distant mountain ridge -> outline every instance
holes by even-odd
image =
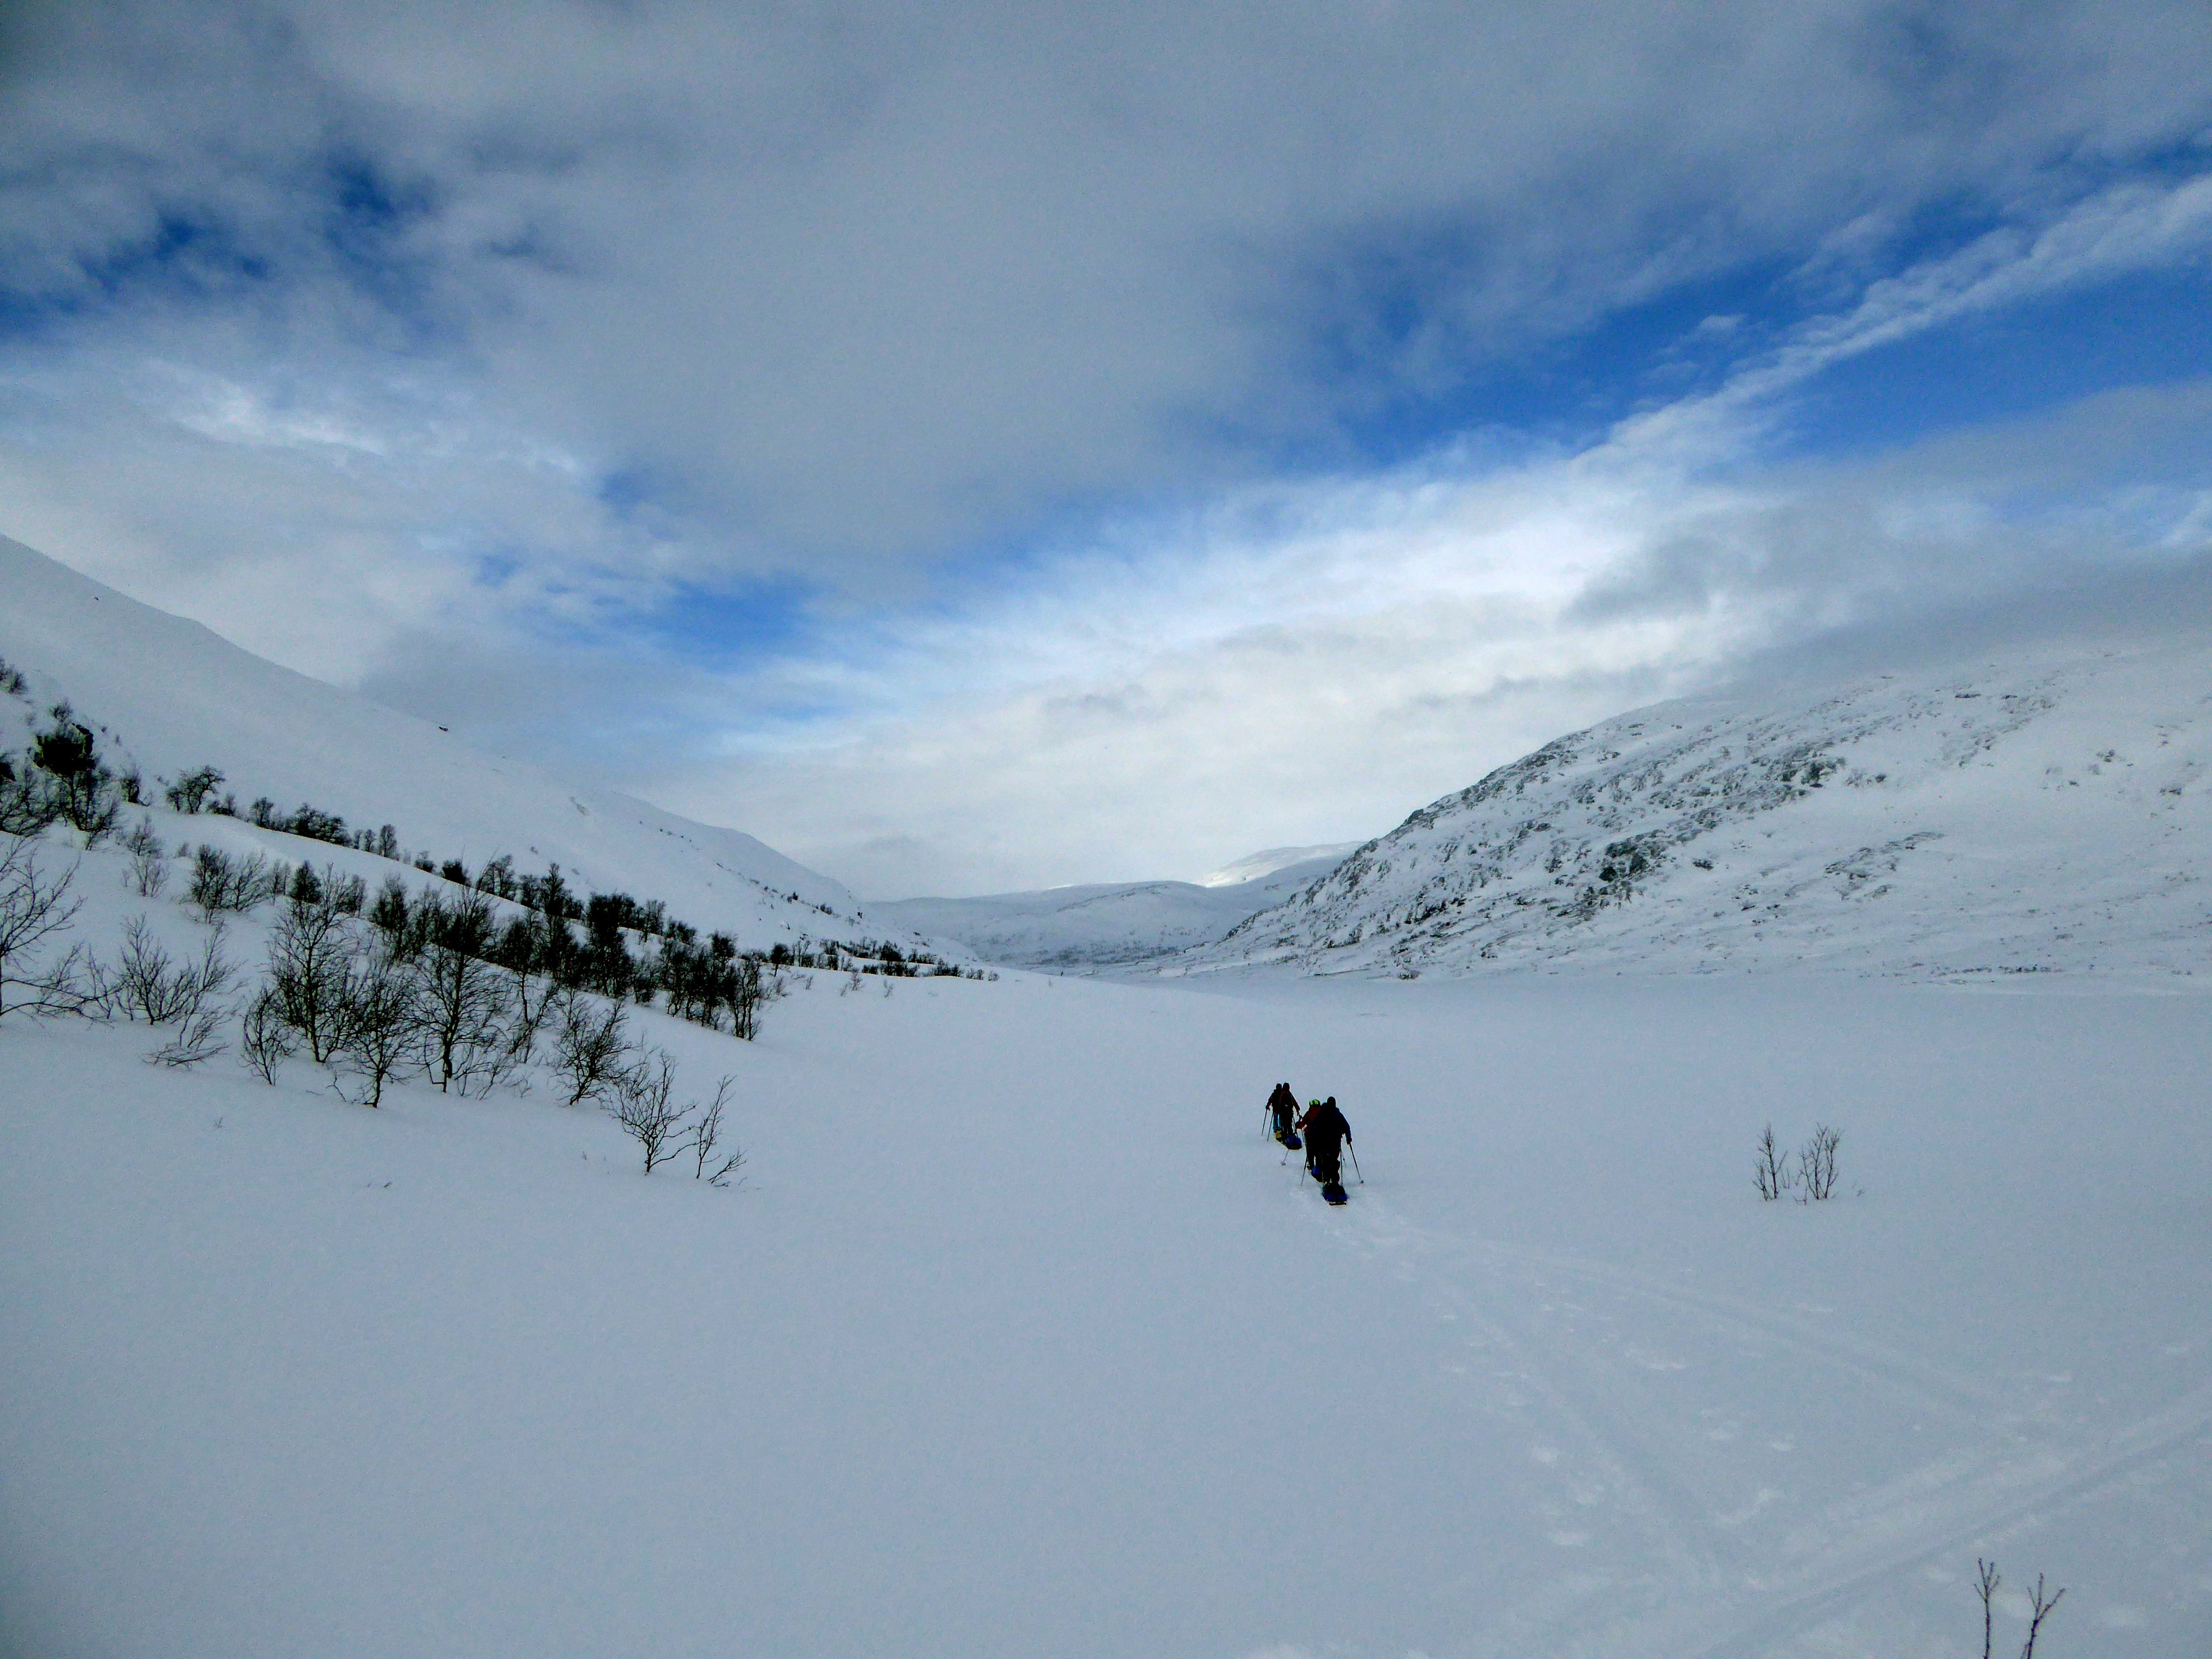
[[[897,933],[864,914],[847,889],[739,831],[698,823],[613,792],[574,787],[528,763],[485,755],[433,725],[278,666],[230,644],[200,625],[134,601],[15,542],[0,537],[0,655],[27,678],[25,696],[0,699],[0,750],[20,750],[52,703],[64,699],[94,730],[112,766],[137,766],[157,803],[162,781],[203,764],[220,768],[241,803],[264,794],[285,812],[305,802],[360,827],[393,823],[404,848],[462,860],[472,868],[505,853],[526,872],[558,862],[573,886],[665,900],[674,915],[755,948],[787,941]]]
[[[957,942],[987,962],[1062,972],[1133,969],[1219,939],[1242,920],[1285,899],[1334,868],[1341,848],[1323,848],[1317,855],[1285,864],[1272,863],[1275,854],[1257,854],[1242,863],[1267,862],[1266,873],[1240,881],[1208,885],[1173,881],[1089,884],[978,897],[869,902],[866,914],[933,938]]]
[[[1322,862],[1331,865],[1359,847],[1358,841],[1266,849],[1246,856],[1198,878],[1197,885],[1206,888],[1238,885],[1267,878],[1290,867]]]
[[[2212,638],[2190,637],[1999,659],[1951,671],[1659,704],[1564,737],[1415,813],[1311,886],[1163,969],[1180,974],[1280,964],[1309,973],[1413,975],[1532,967],[1674,971],[1808,963],[1922,976],[2103,971],[2189,975],[2212,969]]]

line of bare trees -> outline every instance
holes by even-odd
[[[0,836],[0,1011],[139,1023],[162,1030],[166,1040],[149,1058],[174,1067],[199,1065],[229,1049],[234,1030],[240,1059],[269,1084],[295,1055],[327,1069],[341,1097],[374,1109],[394,1080],[420,1077],[444,1091],[478,1099],[500,1088],[527,1090],[532,1069],[550,1073],[568,1106],[599,1105],[639,1144],[646,1172],[688,1153],[698,1179],[727,1186],[744,1161],[722,1138],[734,1081],[725,1076],[710,1103],[678,1098],[672,1057],[632,1036],[623,1003],[542,975],[529,955],[501,956],[492,901],[477,893],[447,901],[429,895],[405,906],[403,925],[384,926],[363,916],[362,883],[329,870],[272,870],[258,860],[197,859],[191,901],[209,927],[197,956],[172,953],[143,915],[128,921],[112,958],[65,939],[82,906],[73,890],[78,868],[42,865],[36,841]],[[240,971],[226,951],[227,919],[283,893],[260,976],[234,1000]],[[157,841],[135,849],[125,880],[147,897],[160,890],[143,863],[160,855]]]
[[[518,873],[511,856],[492,858],[472,873],[462,860],[403,851],[393,826],[351,829],[341,815],[304,803],[287,813],[262,796],[241,811],[221,769],[204,765],[179,774],[161,793],[174,811],[240,817],[261,827],[408,863],[460,890],[518,906],[535,919],[519,933],[512,924],[486,945],[504,957],[527,953],[536,969],[563,986],[643,1002],[659,994],[678,1016],[750,1040],[782,968],[847,969],[889,976],[992,976],[981,969],[961,969],[940,957],[875,939],[781,942],[767,953],[741,951],[728,935],[701,932],[670,915],[665,903],[619,892],[578,894],[554,863],[544,874]],[[134,768],[115,772],[101,756],[92,728],[59,702],[21,756],[0,751],[0,833],[33,837],[65,821],[89,848],[118,831],[126,806],[146,805],[144,781]],[[232,856],[203,847],[191,872],[191,900],[206,916],[246,910],[287,893],[286,867],[257,855]],[[167,877],[150,822],[143,818],[122,836],[145,896],[155,896]],[[410,902],[404,882],[387,879],[371,918],[392,932],[404,927]],[[21,675],[0,661],[0,692],[27,697]],[[796,891],[775,896],[800,903]]]

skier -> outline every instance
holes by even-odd
[[[1342,1147],[1352,1133],[1334,1096],[1311,1105],[1297,1127],[1304,1133],[1308,1169],[1322,1185],[1323,1198],[1334,1206],[1345,1203],[1346,1197],[1340,1178]]]
[[[1274,1138],[1285,1147],[1296,1149],[1301,1145],[1293,1127],[1293,1119],[1297,1109],[1295,1096],[1286,1082],[1278,1084],[1268,1099],[1267,1109],[1273,1121]]]

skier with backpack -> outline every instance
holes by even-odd
[[[1347,1121],[1333,1097],[1312,1104],[1296,1127],[1304,1134],[1307,1169],[1321,1184],[1323,1198],[1332,1205],[1343,1205],[1347,1198],[1340,1179],[1342,1149],[1352,1135]]]
[[[1267,1102],[1267,1111],[1273,1124],[1272,1133],[1277,1142],[1290,1149],[1297,1150],[1301,1144],[1292,1122],[1297,1109],[1295,1096],[1286,1082],[1277,1084]]]

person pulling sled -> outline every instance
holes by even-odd
[[[1273,1138],[1285,1147],[1293,1150],[1300,1149],[1301,1142],[1294,1127],[1297,1105],[1295,1096],[1285,1082],[1278,1084],[1268,1099],[1267,1107]]]
[[[1343,1147],[1351,1136],[1348,1122],[1333,1097],[1311,1105],[1297,1127],[1304,1133],[1307,1169],[1321,1184],[1323,1198],[1332,1205],[1344,1205],[1347,1196],[1340,1179]]]

